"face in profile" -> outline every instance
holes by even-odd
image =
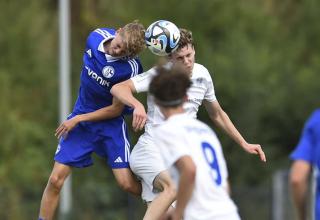
[[[171,56],[171,60],[174,62],[178,62],[182,64],[185,67],[189,74],[193,73],[192,72],[195,60],[195,51],[193,46],[189,44],[189,45],[186,46],[173,53]]]
[[[108,53],[110,55],[114,57],[122,57],[127,55],[127,50],[126,45],[124,39],[124,34],[120,31],[122,30],[118,30],[116,34],[114,39],[110,42]]]

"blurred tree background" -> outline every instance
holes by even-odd
[[[208,68],[212,75],[218,100],[245,138],[252,143],[261,143],[267,155],[268,162],[263,164],[255,157],[245,153],[223,133],[215,128],[222,142],[229,168],[231,185],[234,190],[233,196],[237,203],[243,219],[256,219],[257,211],[260,219],[271,219],[270,208],[272,175],[277,170],[289,167],[288,155],[296,144],[305,120],[315,108],[319,107],[320,29],[318,22],[320,18],[320,1],[314,0],[240,0],[236,1],[230,0],[164,0],[160,1],[136,0],[71,0],[72,103],[76,100],[84,45],[88,33],[98,27],[119,27],[138,18],[146,27],[155,20],[164,19],[172,21],[178,26],[192,30],[196,43],[196,60]],[[53,157],[57,143],[54,133],[58,120],[58,1],[50,0],[33,0],[26,2],[15,0],[0,0],[0,7],[0,97],[0,219],[20,220],[25,219],[36,219],[42,194],[53,165]],[[71,219],[83,220],[88,219],[140,219],[144,208],[140,199],[134,200],[137,216],[128,216],[127,195],[116,186],[110,170],[100,158],[95,157],[95,166],[80,171],[75,169],[73,177],[73,195],[74,207]],[[145,69],[150,68],[158,59],[147,50],[142,53],[141,58]],[[202,108],[198,117],[211,125],[205,112]],[[138,135],[131,132],[132,145],[136,142]],[[247,197],[251,194],[256,194],[255,200]],[[252,208],[254,203],[261,204],[256,208]]]

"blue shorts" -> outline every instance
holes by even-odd
[[[80,168],[89,166],[93,164],[91,154],[94,152],[100,156],[106,158],[108,165],[112,168],[129,168],[129,163],[130,145],[128,139],[128,134],[126,125],[124,119],[121,117],[99,122],[88,122],[80,123],[72,130],[71,130],[66,138],[61,138],[54,158],[57,162],[74,167]],[[68,117],[69,118],[74,117],[72,116]]]

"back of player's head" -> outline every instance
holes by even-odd
[[[154,97],[156,103],[163,107],[177,107],[183,103],[187,94],[187,90],[191,85],[191,81],[188,72],[184,67],[178,64],[176,64],[170,67],[161,65],[157,67],[157,74],[152,80],[149,86],[149,90],[150,94]]]
[[[126,45],[126,46],[128,53],[127,55],[131,58],[132,58],[138,55],[145,47],[145,42],[144,38],[145,34],[145,29],[143,25],[136,20],[131,23],[126,24],[122,29],[121,27],[120,33],[122,36]]]
[[[189,30],[182,28],[178,29],[180,30],[180,39],[178,45],[177,51],[186,46],[192,45],[190,46],[194,47],[194,43],[192,35],[192,32]]]

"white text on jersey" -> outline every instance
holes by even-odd
[[[103,77],[98,76],[98,74],[91,70],[89,67],[85,66],[85,68],[86,68],[88,72],[87,72],[90,77],[98,82],[100,85],[108,87],[110,86],[110,83],[102,78]]]

